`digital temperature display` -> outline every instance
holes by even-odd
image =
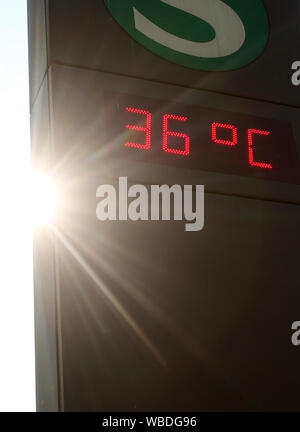
[[[190,169],[205,170],[240,175],[296,184],[300,184],[300,174],[299,165],[292,127],[289,122],[281,121],[249,115],[162,100],[112,92],[106,92],[105,98],[106,108],[106,121],[108,133],[109,152],[115,157],[158,164],[163,164]]]

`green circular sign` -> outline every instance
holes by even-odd
[[[246,65],[258,57],[263,50],[268,40],[269,30],[268,16],[262,0],[108,0],[104,0],[108,9],[121,26],[138,42],[156,54],[172,62],[195,69],[211,71],[222,71],[236,69]]]

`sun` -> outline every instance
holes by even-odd
[[[58,203],[58,199],[57,186],[54,180],[48,175],[41,173],[32,173],[30,184],[30,192],[31,202],[30,204],[31,220],[33,228],[34,229],[44,225],[48,225],[52,223],[55,217]]]

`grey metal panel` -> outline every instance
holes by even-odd
[[[182,222],[97,222],[95,212],[97,201],[95,195],[97,186],[126,173],[134,182],[184,182],[209,184],[209,177],[218,190],[227,177],[214,174],[206,177],[171,169],[146,170],[145,163],[140,169],[121,164],[110,165],[104,157],[93,163],[100,139],[105,140],[105,123],[101,112],[103,87],[109,86],[130,91],[131,83],[135,91],[154,93],[150,85],[140,80],[122,80],[112,75],[59,66],[51,67],[51,88],[53,92],[53,135],[55,142],[56,173],[62,180],[64,197],[58,224],[58,278],[61,309],[63,374],[65,411],[86,410],[289,410],[297,409],[299,390],[298,356],[290,341],[291,333],[290,326],[297,316],[299,270],[297,263],[299,240],[299,206],[256,200],[206,194],[205,229],[198,233],[185,233]],[[241,191],[275,199],[299,199],[298,190],[289,185],[271,186],[262,181],[258,190],[252,179],[230,177],[227,193],[239,185]],[[297,110],[246,100],[244,108],[250,112],[255,108],[260,115],[291,118],[297,129]],[[226,106],[224,98],[213,99],[210,94],[201,93],[206,104]],[[171,96],[175,88],[162,85],[159,93]],[[191,92],[186,99],[194,101],[198,93]],[[234,98],[230,98],[230,107],[234,106]],[[128,326],[128,313],[133,320]]]
[[[46,0],[27,0],[28,20],[28,36],[29,58],[30,97],[30,106],[32,107],[42,84],[47,68],[47,62],[48,54],[47,56],[46,15]]]
[[[183,101],[189,104],[199,104],[205,107],[224,109],[229,111],[253,114],[268,118],[291,121],[299,156],[300,146],[299,109],[215,94],[208,92],[155,83],[75,68],[55,65],[51,67],[50,72],[53,95],[53,111],[56,170],[57,175],[87,175],[107,174],[109,176],[127,175],[132,180],[149,183],[166,182],[186,184],[204,184],[209,191],[290,202],[300,202],[300,186],[296,185],[226,174],[204,171],[181,169],[165,166],[123,161],[112,161],[105,157],[106,137],[105,106],[103,95],[105,89],[148,96],[170,100]]]
[[[82,0],[49,0],[49,29],[50,41],[49,64],[57,63],[83,67],[122,74],[135,77],[209,90],[251,98],[257,98],[284,104],[300,105],[299,90],[291,84],[291,65],[299,56],[298,43],[299,35],[300,6],[298,0],[263,0],[270,20],[270,37],[266,48],[260,56],[250,64],[238,70],[225,72],[204,72],[190,69],[173,64],[152,53],[136,42],[124,31],[109,13],[103,1],[97,0],[85,0],[84,7]]]
[[[36,368],[36,402],[38,411],[57,411],[59,408],[59,374],[58,351],[58,332],[57,309],[56,286],[55,253],[55,239],[53,234],[50,230],[42,228],[34,233],[34,270],[35,326]],[[45,77],[34,106],[31,117],[31,139],[33,166],[38,170],[46,170],[50,168],[51,158],[50,129],[48,86],[48,81]]]
[[[61,305],[65,411],[128,410],[248,410],[290,411],[299,409],[300,385],[299,357],[297,349],[291,345],[291,323],[297,319],[299,299],[299,227],[300,207],[256,200],[205,194],[205,226],[202,232],[193,233],[185,232],[183,222],[98,222],[95,216],[96,203],[95,190],[102,181],[100,175],[98,179],[70,183],[61,220],[58,229],[59,285]]]

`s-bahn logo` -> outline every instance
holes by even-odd
[[[156,54],[172,62],[195,69],[211,71],[222,71],[236,69],[246,65],[258,57],[263,50],[268,40],[269,30],[268,17],[262,0],[108,0],[104,0],[107,7],[118,22],[135,40]]]

